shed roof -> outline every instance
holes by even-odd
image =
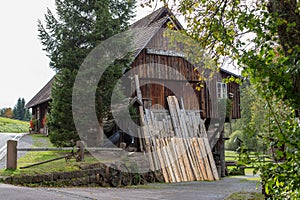
[[[37,105],[48,101],[51,100],[51,95],[52,83],[54,79],[54,76],[37,94],[24,106],[27,108],[31,108]]]
[[[136,49],[135,48],[134,56],[137,56],[140,52],[147,44],[150,40],[159,30],[165,24],[169,17],[172,13],[171,12],[168,8],[164,7],[162,7],[141,19],[137,21],[130,26],[130,29],[139,29],[144,31],[139,31],[135,33],[134,37],[134,41]],[[37,105],[45,102],[51,100],[51,93],[52,85],[54,78],[54,77],[26,104],[26,108],[31,108]],[[142,29],[142,28],[146,28],[147,29]]]
[[[161,28],[165,25],[168,20],[172,20],[176,25],[178,29],[183,30],[183,27],[177,19],[172,17],[175,15],[167,7],[163,6],[150,14],[132,24],[129,29],[139,29],[139,31],[135,32],[134,37],[134,44],[136,48],[134,54],[135,57],[142,51],[149,42]],[[26,108],[31,108],[37,105],[45,102],[51,100],[51,93],[52,85],[54,78],[54,76],[31,100],[26,104]],[[222,69],[220,71],[234,75],[226,70]]]

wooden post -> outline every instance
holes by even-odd
[[[15,170],[17,167],[17,141],[15,140],[8,140],[7,143],[7,158],[6,169],[10,169]]]
[[[220,157],[221,173],[221,177],[225,177],[225,167],[226,169],[225,162],[225,147],[224,142],[225,144],[224,135],[224,126],[222,132],[221,130],[220,139]]]
[[[81,156],[80,157],[80,161],[84,161],[84,142],[82,141],[77,141],[76,143],[76,147],[80,149],[77,151],[77,155]]]

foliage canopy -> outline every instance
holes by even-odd
[[[300,65],[299,61],[300,51],[300,4],[299,0],[255,0],[251,1],[241,0],[203,0],[199,1],[187,0],[174,0],[172,4],[164,0],[160,0],[163,2],[176,13],[182,14],[187,22],[187,28],[184,32],[198,42],[212,57],[215,63],[219,67],[230,64],[243,69],[242,75],[250,80],[251,84],[255,86],[258,94],[262,96],[267,103],[267,107],[270,111],[269,115],[271,135],[265,138],[269,145],[278,147],[276,152],[276,157],[285,158],[285,162],[262,166],[262,177],[266,192],[269,198],[278,199],[299,199],[300,195],[299,191],[300,185],[299,175],[300,155],[300,132],[298,120],[295,120],[294,110],[299,111],[300,105]],[[144,4],[150,4],[157,0],[144,0]],[[280,112],[283,107],[287,111],[284,113]]]
[[[124,30],[128,27],[129,21],[133,16],[133,9],[135,6],[135,0],[117,0],[113,1],[107,0],[56,0],[56,13],[54,14],[48,9],[45,19],[45,26],[40,20],[38,25],[39,35],[42,44],[50,59],[50,67],[54,69],[57,73],[52,88],[52,97],[51,110],[48,123],[50,130],[50,138],[53,143],[58,146],[68,146],[72,145],[72,141],[79,139],[74,123],[72,113],[72,90],[77,72],[82,63],[91,50],[103,41],[114,35]],[[108,73],[106,80],[110,80],[109,76],[116,74]],[[114,83],[107,81],[102,85],[109,85]],[[104,100],[107,96],[101,96]],[[108,90],[113,87],[107,87]],[[102,93],[106,95],[107,92]],[[104,108],[108,109],[108,106]]]

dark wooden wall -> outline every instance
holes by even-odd
[[[32,114],[35,118],[37,120],[37,124],[35,128],[38,132],[40,128],[43,128],[42,121],[47,112],[48,112],[49,108],[49,101],[46,102],[42,103],[37,105],[33,107],[32,108]],[[39,113],[38,111],[39,109]]]
[[[145,48],[138,55],[132,65],[131,75],[138,75],[140,80],[141,90],[143,98],[148,98],[152,100],[153,109],[158,109],[167,108],[166,97],[175,94],[178,98],[183,97],[184,105],[186,110],[200,110],[201,116],[203,118],[220,118],[220,112],[218,109],[217,86],[217,82],[222,82],[223,79],[233,75],[226,72],[217,73],[209,79],[207,79],[200,91],[195,88],[199,85],[199,79],[202,75],[202,72],[195,69],[194,65],[193,65],[185,59],[183,54],[178,51],[184,47],[180,44],[171,44],[171,40],[165,37],[163,28],[149,41],[149,42]],[[240,118],[240,98],[239,85],[235,83],[227,83],[227,94],[231,93],[233,94],[232,103],[232,109],[231,118],[235,119]]]
[[[240,93],[239,84],[234,82],[231,82],[227,84],[227,93],[229,94],[231,93],[233,95],[231,99],[232,101],[232,111],[231,115],[232,119],[236,119],[241,118],[240,101]],[[228,78],[232,76],[232,74],[227,73],[223,71],[221,71],[221,75],[223,79],[226,78]]]

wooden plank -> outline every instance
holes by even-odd
[[[170,183],[172,182],[171,174],[168,164],[164,149],[164,146],[161,139],[158,140],[158,141],[160,145],[160,151],[163,162],[160,164],[164,166],[166,173],[167,176]]]
[[[204,143],[203,138],[198,138],[198,141],[200,148],[203,158],[206,172],[207,178],[207,180],[214,180],[214,176],[212,171],[210,165],[208,157],[208,152],[207,154],[206,148]]]
[[[179,107],[178,101],[176,97],[174,96],[173,95],[172,100],[175,106],[175,111],[178,118],[181,130],[181,135],[182,139],[181,141],[184,147],[186,156],[187,156],[188,161],[189,165],[187,168],[187,169],[189,176],[189,181],[193,181],[197,179],[196,176],[197,176],[195,171],[196,169],[194,165],[193,156],[190,150],[190,144],[188,144],[188,139],[187,141],[188,135],[185,121],[185,118],[181,115],[183,114]]]
[[[141,135],[144,139],[145,143],[144,149],[143,149],[147,154],[148,152],[148,157],[150,165],[150,169],[153,171],[155,170],[154,161],[155,158],[151,157],[153,156],[151,152],[150,136],[149,128],[145,122],[144,110],[142,105],[140,105],[139,108],[140,126],[142,127],[141,130]],[[138,75],[135,75],[135,81],[136,89],[138,97],[141,101],[142,103],[142,96],[141,94],[139,80]]]
[[[171,182],[176,182],[176,181],[173,170],[171,166],[171,163],[169,158],[168,153],[166,148],[164,139],[162,138],[160,142],[161,142],[162,146],[163,157],[164,157],[165,162],[166,166],[169,176],[170,183]]]
[[[156,149],[159,161],[160,161],[160,164],[162,171],[165,182],[168,183],[170,182],[168,173],[166,168],[166,164],[164,159],[162,153],[161,149],[159,145],[157,145]],[[156,138],[156,144],[159,144],[160,143],[158,138],[157,140]]]
[[[201,176],[201,180],[207,180],[207,177],[204,164],[202,154],[201,154],[199,145],[196,138],[193,138],[192,140],[194,150],[195,148],[198,164],[199,170],[201,175],[199,176]]]
[[[171,143],[167,141],[167,138],[164,139],[165,145],[166,151],[167,151],[170,163],[171,168],[172,168],[173,175],[175,179],[174,182],[181,182],[180,173],[175,161],[176,161],[175,153],[174,151],[174,147]]]
[[[193,138],[189,138],[190,149],[192,152],[193,156],[193,160],[195,168],[196,178],[197,181],[203,180],[202,176],[202,172],[200,166],[198,155],[198,153],[197,153],[195,145],[193,141]]]
[[[178,147],[177,150],[178,148],[178,154],[179,158],[182,162],[182,167],[181,172],[182,170],[183,181],[189,181],[191,180],[190,169],[189,171],[190,167],[189,162],[187,156],[184,146],[182,142],[182,138],[174,138],[176,139],[176,143]]]
[[[177,113],[176,113],[174,104],[173,100],[171,96],[170,95],[167,99],[169,107],[170,114],[171,116],[171,120],[175,131],[175,135],[182,138],[182,135],[179,124],[178,117]],[[185,147],[182,140],[178,140],[177,143],[179,147],[179,154],[182,155],[182,160],[183,158],[185,173],[182,175],[185,176],[186,174],[187,180],[187,181],[191,181],[193,179],[192,176],[193,176],[190,170],[191,168],[190,164],[189,163],[185,149]]]
[[[203,137],[203,140],[205,145],[204,145],[208,154],[209,162],[210,163],[212,172],[215,180],[220,180],[217,168],[213,157],[212,152],[210,147],[209,142],[207,137]]]
[[[182,157],[180,154],[180,150],[178,145],[177,142],[177,138],[172,137],[174,138],[171,139],[173,146],[174,144],[174,149],[176,156],[176,162],[179,170],[178,170],[179,172],[181,181],[187,181],[187,177],[186,175],[185,168]]]
[[[189,142],[189,135],[187,126],[186,121],[185,112],[183,108],[181,111],[180,109],[178,101],[176,97],[174,96],[172,97],[171,97],[173,102],[175,106],[175,110],[177,113],[183,137],[183,143],[186,150],[187,155],[190,165],[191,182],[192,181],[201,179],[199,177],[199,172],[196,167],[195,164],[195,155],[194,155],[192,150],[191,149],[191,145]],[[184,108],[184,105],[182,105],[183,107]]]

